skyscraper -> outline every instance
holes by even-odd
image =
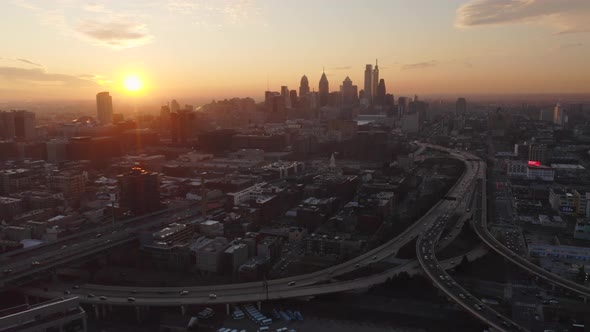
[[[372,66],[371,64],[367,64],[366,66],[364,78],[364,98],[368,100],[371,100],[373,95],[372,89],[373,79],[373,71]]]
[[[320,101],[319,106],[322,107],[327,105],[328,104],[329,94],[329,83],[325,74],[325,72],[323,72],[321,78],[319,82],[319,97]]]
[[[553,119],[554,124],[559,125],[563,125],[564,123],[564,117],[563,110],[560,103],[557,103],[554,109],[554,121]]]
[[[299,90],[299,97],[305,97],[310,93],[310,89],[308,79],[305,74],[302,78],[301,78]]]
[[[19,138],[26,139],[34,139],[36,135],[36,122],[35,113],[22,110],[17,111],[13,111],[14,127],[14,136]]]
[[[290,90],[289,94],[290,96],[291,107],[296,107],[298,106],[298,102],[297,91],[295,90]]]
[[[374,101],[374,104],[379,105],[381,106],[385,104],[386,89],[384,79],[381,79],[378,84],[376,90]]]
[[[374,70],[373,69],[372,82],[372,95],[373,97],[377,96],[377,90],[379,82],[379,71],[377,61],[376,59],[376,64]]]
[[[108,92],[101,92],[96,95],[97,105],[97,119],[100,125],[105,125],[112,124],[112,115],[113,113],[112,98]]]
[[[138,167],[133,167],[128,173],[118,176],[118,181],[120,192],[120,198],[119,200],[120,206],[128,209],[136,215],[140,215],[158,210],[161,206],[160,201],[158,174],[146,171]]]
[[[357,86],[352,84],[352,80],[347,76],[343,82],[341,87],[340,87],[342,98],[342,103],[346,105],[354,104],[357,103],[358,95],[358,90]]]
[[[458,98],[456,102],[456,114],[465,114],[467,111],[467,104],[466,99],[461,97],[462,98]]]
[[[290,94],[289,90],[287,86],[281,86],[281,96],[283,97],[284,101],[285,107],[289,108],[291,107],[291,103]]]
[[[173,99],[170,104],[170,112],[173,113],[177,113],[180,109],[180,104],[174,99]]]
[[[14,138],[15,134],[14,112],[6,112],[0,111],[0,138],[6,139],[10,139]]]

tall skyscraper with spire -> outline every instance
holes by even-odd
[[[376,60],[376,64],[373,71],[372,76],[372,89],[371,87],[372,94],[371,94],[374,98],[377,94],[377,90],[379,82],[379,75],[378,60]]]
[[[320,101],[319,106],[322,107],[327,105],[328,104],[329,94],[329,83],[325,74],[325,71],[323,71],[321,78],[319,82],[319,97]]]
[[[371,64],[367,64],[366,67],[364,75],[364,98],[370,100],[372,99],[373,93],[373,88],[372,90],[373,84],[373,69]]]
[[[305,97],[310,93],[310,89],[308,79],[306,75],[302,75],[304,76],[301,78],[299,90],[299,97]]]

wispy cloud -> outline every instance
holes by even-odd
[[[29,0],[12,0],[18,5],[37,14],[42,24],[54,27],[66,35],[76,37],[95,45],[118,49],[142,46],[151,42],[153,38],[146,24],[141,22],[146,18],[138,14],[119,9],[115,10],[109,8],[100,2],[86,3],[80,0],[70,0],[39,2],[34,3]]]
[[[111,18],[111,21],[106,21],[86,20],[82,21],[76,26],[75,30],[83,35],[83,36],[94,44],[107,46],[115,48],[127,48],[139,46],[149,43],[153,38],[149,33],[143,24],[120,18]]]
[[[339,71],[342,70],[349,70],[353,67],[349,65],[347,66],[341,66],[328,68],[331,70]]]
[[[34,68],[28,69],[24,68],[0,66],[0,78],[7,80],[20,82],[28,84],[33,83],[44,84],[59,85],[71,87],[90,87],[98,85],[94,80],[70,75],[53,73],[49,73],[40,68]]]
[[[260,9],[255,0],[218,0],[214,1],[200,0],[168,0],[168,9],[179,14],[189,15],[194,19],[196,24],[208,27],[222,27],[226,25],[235,25],[255,21],[260,15]],[[267,24],[261,23],[265,26]]]
[[[456,21],[455,25],[461,28],[477,26],[510,24],[523,23],[535,23],[548,25],[554,28],[556,34],[560,34],[582,32],[590,32],[590,1],[586,0],[471,0],[470,2],[460,7],[457,11]]]
[[[566,49],[575,48],[579,47],[584,46],[584,43],[564,43],[566,44],[562,44],[557,47],[559,49]]]
[[[21,58],[17,58],[16,60],[21,62],[24,63],[35,66],[40,67],[44,67],[41,64],[37,63],[34,62],[27,59]]]
[[[409,64],[402,65],[402,70],[406,70],[421,69],[434,67],[440,64],[439,63],[439,62],[435,60],[431,60],[429,61],[421,62]]]

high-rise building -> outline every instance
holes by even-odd
[[[295,90],[290,90],[289,95],[290,97],[291,107],[297,107],[298,105],[298,100],[297,91]]]
[[[563,110],[560,103],[557,103],[554,109],[554,118],[553,123],[557,125],[563,125],[564,123],[564,115]]]
[[[356,104],[358,100],[358,88],[357,86],[352,84],[352,80],[347,76],[343,82],[341,88],[340,87],[342,98],[342,102],[345,106],[346,105]]]
[[[290,94],[289,90],[287,86],[281,86],[281,97],[284,99],[285,107],[289,108],[291,107],[291,103]]]
[[[399,97],[398,100],[398,116],[400,117],[408,113],[409,111],[409,101],[407,97]]]
[[[367,64],[366,66],[364,78],[364,98],[368,100],[371,100],[373,95],[372,89],[373,79],[373,69],[371,64]]]
[[[467,111],[467,104],[466,99],[461,97],[462,98],[458,98],[456,102],[456,114],[465,114]]]
[[[540,144],[534,143],[529,145],[529,153],[528,160],[531,161],[537,161],[541,163],[541,164],[545,164],[547,160],[547,146],[543,144]]]
[[[6,117],[9,122],[12,118],[12,125],[8,124],[8,132],[13,131],[13,136],[22,139],[34,139],[36,136],[36,124],[35,113],[22,110],[17,111],[11,111],[12,115]]]
[[[319,95],[320,101],[319,106],[322,107],[327,105],[328,104],[329,96],[329,83],[327,78],[325,74],[325,72],[323,72],[321,78],[319,82]]]
[[[120,198],[119,200],[120,206],[128,209],[136,215],[140,215],[158,210],[161,206],[160,199],[158,174],[146,171],[138,167],[134,167],[127,173],[118,176],[118,180],[120,192]]]
[[[171,113],[175,113],[179,111],[180,109],[180,104],[174,99],[173,99],[170,104],[170,111]]]
[[[299,90],[299,96],[301,97],[305,97],[310,93],[310,89],[308,79],[305,74],[303,77],[301,78]]]
[[[379,82],[379,70],[377,61],[376,59],[376,64],[373,71],[372,80],[372,95],[374,98],[377,94],[377,90]]]
[[[381,106],[383,106],[385,103],[386,89],[384,79],[380,79],[380,80],[376,88],[376,92],[374,98],[374,104]]]
[[[14,112],[6,112],[0,111],[0,138],[5,139],[11,139],[15,137],[15,129],[14,116]]]
[[[96,95],[97,107],[97,119],[99,124],[103,125],[107,125],[112,124],[113,109],[112,102],[112,98],[108,92],[101,92]]]
[[[160,126],[162,130],[169,130],[170,128],[170,124],[171,114],[169,105],[165,105],[161,107],[160,114]]]

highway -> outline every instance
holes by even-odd
[[[469,293],[449,276],[445,269],[438,261],[436,257],[436,247],[442,233],[446,226],[450,215],[453,211],[449,210],[443,215],[438,220],[428,231],[421,235],[416,244],[416,250],[418,259],[422,267],[426,273],[438,288],[442,290],[448,296],[477,318],[499,331],[526,331],[524,328],[494,310]],[[485,173],[485,166],[480,162],[474,162],[477,164],[474,178],[481,178],[481,173]],[[481,186],[474,186],[474,192],[481,190]],[[460,199],[466,199],[471,202],[471,195],[465,195],[467,196]],[[465,154],[465,159],[474,159],[468,158],[469,154]]]
[[[487,204],[482,203],[482,216],[479,223],[474,223],[474,228],[477,234],[481,239],[485,243],[491,248],[504,257],[513,263],[524,269],[528,272],[551,283],[572,291],[585,297],[586,298],[590,297],[590,288],[581,285],[561,277],[542,268],[516,253],[505,246],[490,233],[487,226]],[[487,199],[487,194],[486,190],[483,190],[482,199],[484,203]],[[482,180],[485,186],[487,179],[486,174],[484,172]]]
[[[266,287],[264,282],[258,282],[198,287],[126,287],[95,285],[85,284],[76,289],[67,289],[71,294],[79,296],[82,302],[86,303],[131,304],[160,305],[164,306],[169,305],[211,303],[227,303],[251,301],[269,298],[270,299],[320,294],[362,288],[384,281],[389,277],[414,266],[418,266],[416,260],[404,265],[377,275],[352,281],[329,283],[332,277],[350,272],[393,255],[403,246],[426,231],[444,211],[457,207],[458,202],[451,200],[441,200],[436,204],[421,218],[401,234],[383,245],[344,263],[316,272],[293,277],[266,281]],[[448,192],[446,196],[458,196],[464,193],[466,188],[470,185],[475,173],[472,163],[466,163],[466,168],[459,180]],[[50,287],[47,292],[41,289],[28,288],[24,291],[28,294],[42,296],[42,294],[54,296],[63,296],[64,286]],[[461,154],[451,153],[454,157],[461,158]],[[127,297],[133,297],[135,301],[130,303]],[[213,300],[209,298],[209,294],[215,295]]]
[[[118,223],[106,225],[101,227],[83,232],[75,236],[69,236],[59,240],[24,250],[19,250],[15,253],[8,253],[2,256],[2,269],[0,273],[0,288],[10,282],[66,264],[70,262],[126,243],[135,240],[139,234],[139,231],[157,226],[162,226],[174,221],[181,221],[194,217],[195,211],[185,210],[181,213],[175,210],[167,209],[144,216],[133,218]]]

